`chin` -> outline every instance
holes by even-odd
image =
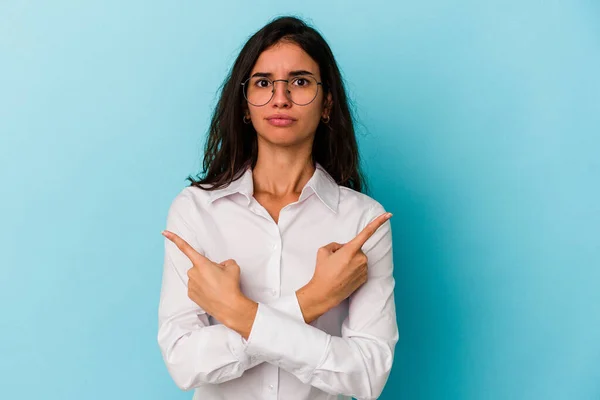
[[[295,130],[288,127],[284,128],[268,126],[265,134],[258,135],[264,140],[268,142],[276,145],[287,146],[291,146],[299,144],[307,141],[311,137],[305,137],[298,134]]]
[[[280,135],[274,134],[276,135],[269,135],[267,139],[267,141],[273,144],[283,146],[292,146],[302,142],[302,139],[296,136],[290,135],[284,135],[278,134]]]

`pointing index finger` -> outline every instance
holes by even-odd
[[[198,252],[190,245],[183,239],[176,234],[165,229],[162,233],[165,237],[175,244],[194,264],[198,264],[208,260],[207,258],[202,255]]]
[[[352,252],[358,252],[370,237],[387,221],[391,218],[392,214],[387,212],[382,214],[377,217],[372,221],[353,239],[347,243],[344,247],[349,249]]]

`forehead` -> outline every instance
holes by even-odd
[[[257,72],[270,72],[277,76],[287,75],[289,71],[300,70],[306,70],[311,72],[317,76],[319,75],[319,69],[318,65],[301,47],[294,43],[284,42],[280,42],[261,52],[250,74]]]

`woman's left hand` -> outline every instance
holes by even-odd
[[[239,328],[240,318],[249,317],[253,302],[242,294],[240,287],[240,267],[234,260],[230,259],[217,264],[199,253],[184,240],[174,233],[165,230],[162,235],[172,241],[192,262],[193,266],[188,271],[188,297],[202,308],[207,313],[225,325],[235,330],[241,329],[245,331],[244,325],[248,325],[248,321]]]

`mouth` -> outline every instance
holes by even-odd
[[[292,124],[297,121],[293,119],[288,117],[270,117],[272,118],[267,118],[267,120],[271,125],[281,127],[292,125]]]

